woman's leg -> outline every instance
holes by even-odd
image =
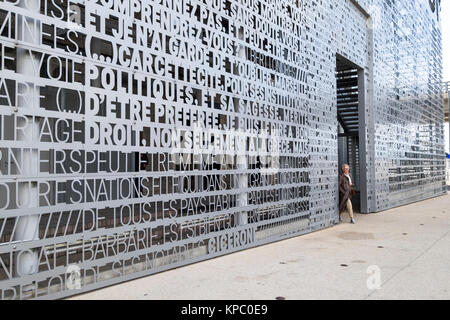
[[[352,204],[350,199],[348,199],[347,202],[347,209],[349,213],[350,218],[353,219],[354,217],[353,213]]]

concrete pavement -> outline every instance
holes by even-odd
[[[70,299],[274,299],[279,296],[288,299],[450,299],[450,194],[375,214],[356,216],[357,225],[348,224],[348,216],[344,216],[344,222],[332,228],[190,265],[76,296]],[[378,279],[381,289],[368,289],[376,287]]]

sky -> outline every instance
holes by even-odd
[[[443,78],[444,81],[450,81],[450,0],[441,0],[442,6],[442,10],[440,15],[441,19],[442,27],[443,51],[443,63],[444,67]],[[446,148],[446,152],[449,153],[449,126],[448,122],[445,126]]]

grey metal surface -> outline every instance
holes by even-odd
[[[445,193],[442,112],[441,34],[435,1],[421,0],[386,1],[378,0],[344,1],[184,1],[72,0],[69,9],[57,1],[0,1],[0,211],[0,299],[59,298],[327,227],[337,223],[337,203],[338,147],[337,140],[336,53],[361,67],[364,91],[358,105],[365,125],[363,149],[359,159],[365,159],[367,198],[362,200],[369,213]]]
[[[445,122],[449,122],[449,112],[450,108],[449,95],[450,82],[445,82],[443,83],[444,101],[444,112]],[[449,140],[450,142],[450,139]]]

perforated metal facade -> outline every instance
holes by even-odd
[[[445,193],[445,175],[441,73],[442,64],[438,1],[420,0],[297,0],[293,1],[253,0],[85,0],[0,0],[0,297],[4,299],[59,298],[323,228],[337,224],[338,131],[336,85],[336,53],[359,67],[360,149],[359,166],[367,169],[358,182],[365,187],[362,211],[374,212]]]

